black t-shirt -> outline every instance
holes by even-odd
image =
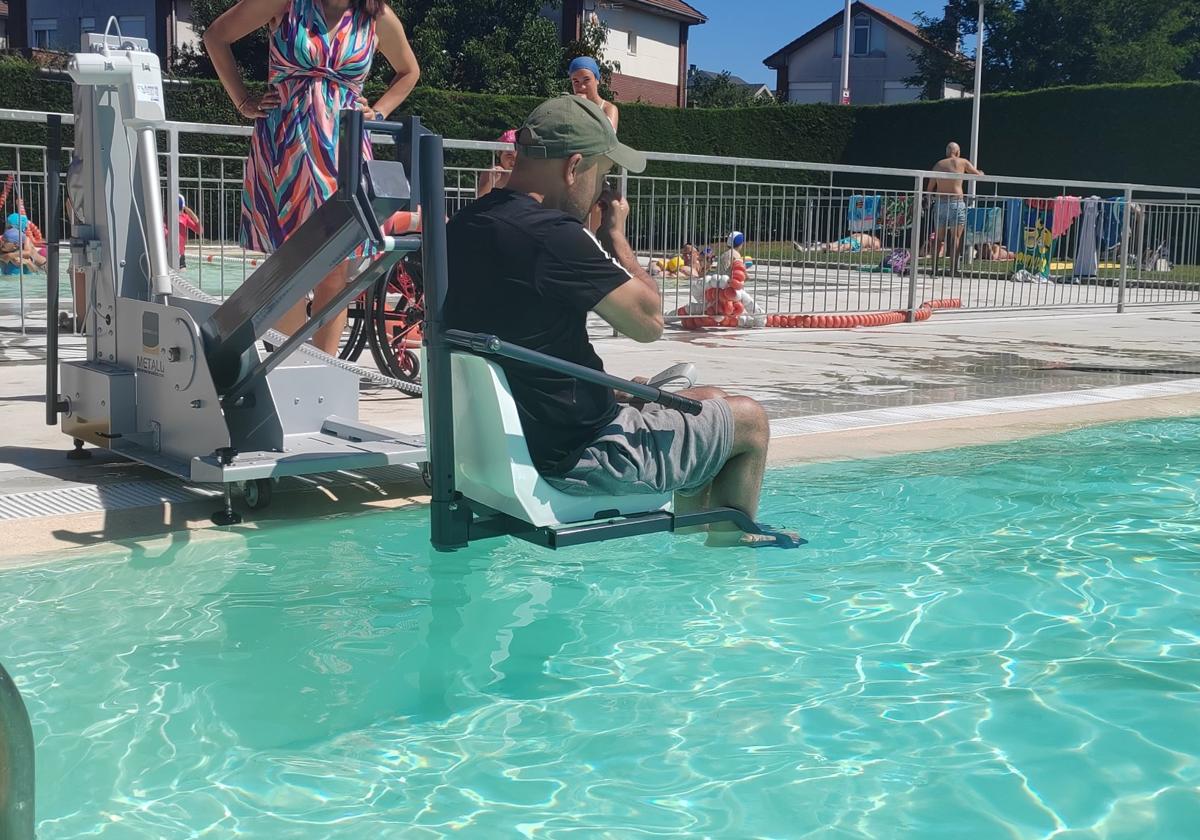
[[[588,312],[610,293],[632,277],[579,222],[561,211],[546,208],[527,194],[498,188],[457,213],[448,224],[448,289],[444,313],[446,327],[493,334],[508,342],[600,371],[604,369],[585,332]],[[575,465],[582,451],[619,412],[613,390],[522,363],[502,360],[534,465],[542,474],[561,475]]]

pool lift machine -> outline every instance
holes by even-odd
[[[385,237],[378,220],[416,205],[408,173],[421,127],[418,120],[370,123],[370,130],[394,135],[400,160],[363,160],[364,119],[359,111],[343,113],[337,191],[223,303],[212,300],[169,269],[155,132],[166,121],[159,60],[142,39],[90,34],[68,66],[76,91],[75,138],[82,162],[82,188],[72,193],[83,221],[70,230],[73,264],[86,275],[86,358],[57,365],[57,287],[50,282],[47,421],[75,439],[78,452],[85,441],[191,482],[223,484],[226,504],[213,518],[221,525],[240,521],[231,504],[230,487],[237,482],[248,488],[247,501],[259,507],[269,500],[272,478],[427,462],[425,441],[358,421],[359,378],[354,369],[305,343],[318,327],[421,246],[419,236]],[[371,242],[379,255],[362,265],[335,300],[313,314],[307,325],[267,354],[260,343],[276,322],[363,242]],[[57,205],[60,143],[57,124],[51,123],[50,198]],[[48,241],[57,244],[59,210],[49,211]]]
[[[77,454],[86,441],[191,482],[223,484],[225,506],[213,516],[218,525],[237,523],[229,488],[237,482],[251,487],[261,507],[275,477],[428,462],[431,485],[431,541],[438,550],[453,550],[487,537],[508,533],[549,549],[729,521],[748,533],[771,534],[780,547],[800,544],[788,535],[763,529],[738,510],[725,508],[676,515],[669,495],[569,496],[549,486],[533,467],[500,359],[541,367],[624,391],[645,401],[697,415],[701,403],[648,384],[635,383],[501,341],[495,336],[446,329],[443,320],[447,275],[443,142],[414,118],[366,122],[359,111],[342,112],[337,191],[223,303],[210,299],[169,268],[154,131],[165,122],[160,64],[144,40],[88,33],[69,67],[81,104],[75,117],[75,144],[82,151],[81,224],[72,222],[71,257],[87,278],[86,358],[57,364],[57,283],[48,283],[47,422],[75,439]],[[426,299],[424,403],[427,437],[409,437],[356,420],[359,371],[305,343],[316,329],[415,250],[422,249]],[[377,252],[360,266],[343,291],[289,338],[271,332],[272,326],[365,241]],[[52,116],[47,166],[49,273],[58,275],[60,126]],[[421,236],[386,236],[379,222],[397,211],[420,209],[424,220]],[[367,131],[392,135],[398,160],[363,160],[362,141]],[[280,343],[272,353],[262,350],[264,336]]]

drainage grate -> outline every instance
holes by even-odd
[[[74,486],[0,496],[0,521],[124,509],[169,503],[183,503],[219,495],[219,491],[198,486],[188,486],[179,481],[159,480],[153,481]]]
[[[36,518],[127,509],[173,503],[184,503],[220,497],[222,490],[219,485],[190,485],[175,479],[164,479],[96,485],[79,485],[0,496],[0,521]],[[345,471],[284,478],[283,482],[310,486],[337,487],[367,481],[377,483],[399,483],[419,478],[419,469],[406,465],[396,465],[365,471]]]
[[[882,409],[781,419],[771,422],[772,436],[779,438],[821,433],[971,417],[1003,413],[1014,413],[1108,403],[1129,400],[1200,393],[1200,379],[1183,380],[1072,391]]]

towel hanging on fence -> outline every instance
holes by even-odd
[[[1004,230],[1002,209],[998,207],[975,207],[967,209],[966,230],[966,245],[1001,243],[1004,238]]]
[[[1052,237],[1058,238],[1067,232],[1075,221],[1082,213],[1080,197],[1074,196],[1060,196],[1054,200],[1053,211],[1053,221],[1051,227]]]
[[[1072,273],[1076,277],[1096,277],[1098,270],[1100,238],[1101,229],[1100,224],[1101,209],[1106,207],[1098,196],[1091,196],[1082,202],[1082,218],[1080,225],[1079,240]]]
[[[878,225],[879,203],[879,195],[852,195],[849,200],[848,217],[848,225],[850,232],[864,232],[876,229]]]

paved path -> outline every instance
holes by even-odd
[[[919,324],[854,330],[759,330],[688,333],[673,331],[650,346],[615,337],[598,322],[592,333],[609,370],[619,375],[650,374],[682,360],[696,363],[702,381],[763,400],[781,435],[772,453],[775,461],[889,452],[1012,436],[1066,424],[1147,415],[1200,413],[1200,396],[1187,393],[1200,373],[1200,312],[1159,310],[1122,315],[1064,314],[983,319],[948,313]],[[155,484],[165,501],[139,507],[136,494],[121,509],[97,510],[122,498],[132,486],[162,479],[157,473],[113,459],[103,452],[82,465],[63,459],[70,440],[43,423],[44,337],[0,333],[0,423],[7,433],[0,449],[0,518],[6,501],[23,501],[21,518],[0,519],[0,530],[12,536],[0,550],[11,558],[54,547],[103,545],[115,539],[148,540],[170,531],[202,526],[215,505],[212,497]],[[1107,409],[1060,406],[1052,421],[1036,407],[991,423],[983,410],[956,422],[922,408],[960,402],[1079,392],[1152,383],[1181,383],[1170,395],[1151,390],[1158,400],[1127,401],[1141,391],[1116,391],[1125,402]],[[329,478],[322,494],[309,489],[291,494],[287,505],[274,505],[268,518],[315,515],[407,503],[421,488],[393,473],[384,481]],[[368,422],[413,434],[422,431],[421,402],[387,391],[364,389],[360,416]],[[869,413],[884,409],[901,421],[940,417],[939,436],[864,428]],[[76,513],[29,517],[28,510],[40,492],[60,506],[69,495]],[[837,415],[819,434],[793,418]],[[66,358],[82,354],[80,342],[72,337],[63,351]],[[971,431],[999,427],[1007,431],[1001,435]]]

